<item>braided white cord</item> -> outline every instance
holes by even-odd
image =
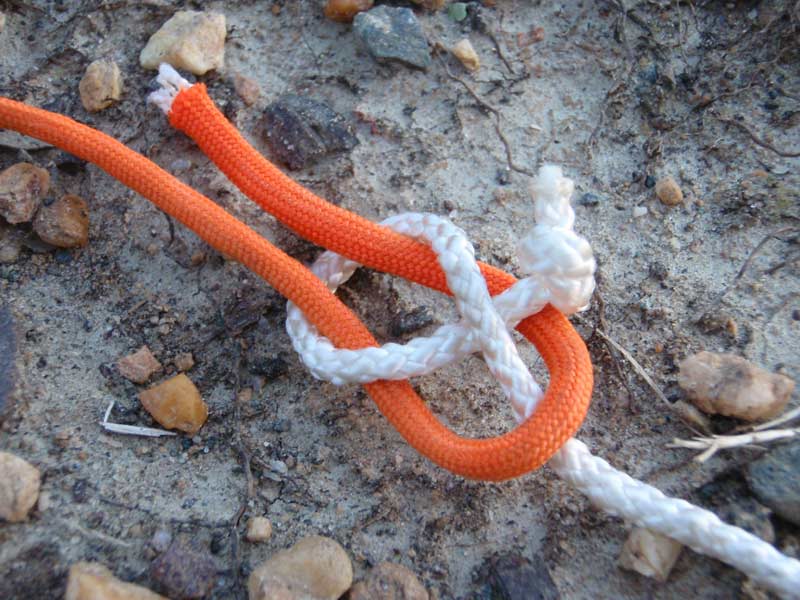
[[[292,303],[287,304],[287,329],[295,349],[314,376],[339,384],[350,382],[364,383],[381,379],[399,380],[427,373],[477,351],[482,351],[490,370],[499,381],[516,414],[525,418],[532,413],[543,394],[520,359],[507,328],[551,303],[569,314],[586,305],[594,287],[594,261],[589,244],[572,230],[574,214],[569,204],[573,183],[562,176],[559,167],[544,167],[535,187],[537,224],[522,242],[520,252],[523,269],[531,274],[492,301],[474,257],[474,252],[463,231],[438,216],[409,213],[390,218],[381,223],[400,233],[430,243],[442,267],[462,318],[459,324],[441,326],[431,337],[419,337],[405,345],[387,344],[381,347],[356,350],[338,350],[318,332]],[[358,264],[326,251],[311,268],[333,291],[351,276]]]
[[[411,237],[429,240],[445,273],[463,318],[460,323],[442,326],[430,338],[418,338],[405,345],[393,344],[358,350],[339,350],[317,332],[294,305],[288,304],[287,328],[294,346],[314,375],[337,384],[352,382],[364,383],[381,379],[401,379],[426,373],[480,349],[511,399],[517,421],[524,421],[532,412],[542,393],[531,377],[513,371],[523,367],[506,329],[550,303],[568,314],[585,306],[594,288],[594,262],[588,243],[573,232],[574,213],[568,203],[573,183],[562,177],[558,167],[544,167],[532,187],[537,224],[519,244],[519,257],[523,270],[531,275],[491,301],[463,232],[443,219],[429,215],[407,214],[391,218],[383,223]],[[603,459],[593,456],[582,442],[571,438],[547,463],[558,475],[586,494],[597,507],[685,544],[696,551],[728,563],[785,598],[800,598],[800,564],[746,531],[724,523],[712,513],[680,499],[669,498],[655,488],[614,469]],[[348,279],[359,265],[327,251],[311,268],[333,291]]]
[[[727,563],[745,573],[755,581],[786,598],[800,598],[800,561],[785,556],[769,544],[741,529],[724,523],[715,515],[684,500],[667,497],[662,492],[615,469],[604,460],[591,454],[585,444],[575,439],[570,439],[547,463],[558,475],[588,496],[595,505],[607,512],[669,537],[699,552]]]

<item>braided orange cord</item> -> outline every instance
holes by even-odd
[[[64,117],[0,97],[0,127],[12,129],[47,142],[92,162],[194,231],[211,246],[241,262],[298,305],[320,332],[340,347],[353,349],[377,344],[366,328],[311,272],[202,195],[182,183],[149,160],[102,133]],[[532,417],[514,430],[496,438],[477,440],[463,439],[442,426],[407,382],[375,382],[365,386],[381,411],[413,447],[439,465],[465,477],[498,481],[520,475],[542,465],[580,425],[588,406],[593,381],[587,349],[567,320],[550,306],[533,318],[525,319],[518,329],[539,349],[552,376],[547,393]],[[398,251],[407,252],[418,266],[413,279],[437,289],[445,289],[443,277],[428,249],[410,244],[401,236],[385,247],[383,229],[351,214],[350,229],[311,232],[310,240],[327,239],[331,247],[359,260],[347,248],[346,238],[355,246],[367,235],[375,246],[374,255],[387,251],[393,270],[404,271]],[[253,161],[266,163],[220,115],[216,136],[229,138],[232,131],[249,166],[244,167],[245,179],[254,182]],[[283,179],[270,178],[262,184],[278,187],[270,193],[279,201],[281,192],[296,196],[298,187],[272,167]],[[494,292],[514,281],[513,277],[488,268],[490,286]],[[315,229],[313,221],[322,222],[318,213],[299,212],[312,223],[294,223],[298,230]],[[329,205],[304,190],[317,210],[347,213]],[[371,226],[363,232],[352,227]],[[218,112],[208,100],[213,113]]]
[[[370,268],[397,275],[445,293],[449,293],[445,277],[432,250],[425,245],[323,200],[287,176],[253,148],[215,106],[202,83],[178,92],[167,118],[173,126],[187,134],[242,192],[300,236]],[[534,437],[527,442],[537,447],[531,456],[534,469],[544,463],[580,426],[588,409],[593,383],[592,365],[585,345],[564,315],[550,305],[539,313],[522,321],[516,328],[539,350],[552,376],[546,395],[532,417],[515,431]],[[441,439],[442,426],[426,408],[424,422],[415,411],[407,411],[391,399],[367,386],[378,407],[403,436],[419,451],[447,468],[455,469],[433,456],[446,456],[450,438]],[[490,291],[494,296],[517,282],[512,275],[483,263],[478,263]],[[496,439],[514,445],[520,442],[511,433]],[[429,432],[419,432],[424,423]],[[457,439],[469,445],[470,440]]]

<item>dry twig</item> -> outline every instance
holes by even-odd
[[[782,150],[776,147],[762,138],[747,125],[745,123],[732,119],[719,116],[715,116],[720,122],[733,125],[748,134],[751,139],[757,144],[769,150],[782,157],[800,157],[800,152],[796,151],[792,151]]]

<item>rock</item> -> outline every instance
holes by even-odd
[[[5,26],[6,21],[6,17],[4,13],[0,13],[0,32],[1,34]]]
[[[56,247],[65,248],[73,248],[84,247],[88,243],[89,223],[89,214],[88,207],[83,199],[75,195],[65,195],[49,205],[42,206],[35,218],[33,228],[41,240]]]
[[[770,373],[760,368],[741,357],[727,354],[719,354],[703,351],[686,359],[679,364],[678,383],[695,405],[706,413],[730,416],[750,421],[756,421],[770,418],[778,414],[788,403],[795,385],[793,380],[783,375]]]
[[[192,369],[195,363],[192,353],[181,353],[175,357],[173,362],[175,366],[179,371],[184,372]]]
[[[323,12],[327,18],[334,21],[344,23],[348,23],[352,21],[356,14],[371,9],[375,0],[328,0]]]
[[[800,441],[795,441],[778,447],[749,464],[747,468],[747,480],[750,487],[759,500],[784,519],[800,526]]]
[[[208,415],[208,409],[199,392],[190,379],[184,374],[179,374],[139,394],[140,400],[145,408],[157,422],[167,429],[178,429],[192,435],[196,434],[205,422]]]
[[[636,528],[631,531],[623,547],[618,563],[622,568],[637,572],[647,577],[651,577],[661,582],[666,581],[682,550],[683,546],[678,542],[660,534],[644,528]]]
[[[18,260],[23,244],[24,234],[17,229],[0,223],[0,264],[11,264]]]
[[[350,600],[370,600],[379,598],[383,600],[429,600],[429,594],[412,571],[401,565],[387,562],[382,562],[373,568],[362,582],[357,583],[351,588],[348,598]]]
[[[476,71],[480,69],[480,60],[469,40],[465,38],[460,41],[452,48],[452,52],[465,68],[471,71]]]
[[[151,563],[150,570],[150,577],[159,584],[170,598],[181,599],[193,599],[205,597],[212,590],[217,578],[217,567],[210,553],[197,544],[180,538],[173,541],[165,552]]]
[[[412,2],[423,7],[428,10],[437,10],[441,9],[444,5],[446,0],[412,0]]]
[[[117,368],[122,376],[131,381],[138,384],[143,384],[162,366],[152,353],[149,348],[145,345],[135,352],[120,359],[117,364]]]
[[[4,306],[0,304],[0,424],[4,420],[4,416],[10,412],[11,402],[11,395],[15,386],[14,380],[15,370],[16,341],[13,318],[9,310]]]
[[[450,4],[448,8],[448,16],[453,20],[457,22],[464,21],[467,17],[467,5],[462,2],[455,2]]]
[[[408,312],[401,313],[393,317],[390,322],[389,327],[390,332],[393,337],[399,337],[419,330],[435,322],[433,318],[426,307],[420,306]]]
[[[412,10],[405,8],[380,6],[369,11],[357,14],[354,20],[354,31],[362,41],[371,55],[378,61],[397,61],[416,68],[425,69],[431,64],[432,60],[428,44],[421,27]]]
[[[633,208],[632,213],[633,218],[640,218],[646,216],[648,213],[648,208],[644,206],[637,206]]]
[[[139,58],[142,67],[148,69],[157,69],[160,64],[165,62],[170,64],[177,69],[184,69],[196,75],[202,75],[211,70],[224,67],[224,46],[226,35],[226,20],[223,14],[212,12],[186,11],[178,11],[149,39]]]
[[[0,451],[0,518],[9,522],[19,522],[25,520],[31,508],[35,505],[38,498],[40,486],[40,475],[39,470],[24,460],[12,454]]]
[[[680,204],[683,200],[683,194],[681,188],[673,178],[668,176],[658,180],[655,184],[655,193],[662,203],[668,206],[674,206]]]
[[[303,539],[290,548],[276,554],[254,570],[248,580],[249,600],[271,600],[279,598],[290,600],[298,600],[309,596],[315,600],[336,600],[351,587],[353,574],[350,560],[345,550],[334,540],[320,536],[312,536]]]
[[[257,101],[260,96],[261,92],[260,88],[254,79],[236,73],[233,78],[234,88],[236,92],[242,99],[247,106],[251,106]]]
[[[0,215],[10,224],[26,223],[32,220],[49,188],[50,177],[46,170],[27,163],[18,163],[6,169],[0,173]]]
[[[294,95],[285,95],[267,107],[264,118],[266,139],[271,150],[277,159],[294,171],[314,163],[324,156],[337,152],[348,151],[355,147],[358,142],[349,123],[340,115],[324,104],[308,98]]]
[[[73,565],[70,569],[64,600],[167,600],[163,597],[143,587],[116,579],[108,568],[98,563],[80,562]]]
[[[101,59],[93,62],[88,66],[84,75],[79,84],[79,90],[81,101],[85,109],[90,112],[97,112],[110,106],[121,98],[122,88],[122,80],[120,70],[117,64],[111,60]]]
[[[486,580],[485,588],[488,588],[484,597],[506,600],[556,600],[560,599],[560,594],[551,577],[543,558],[539,557],[532,562],[526,558],[516,554],[507,554],[489,558],[480,569],[480,577]]]
[[[260,515],[259,517],[253,517],[248,521],[246,535],[246,539],[251,542],[263,542],[268,540],[272,534],[272,525],[269,519]]]

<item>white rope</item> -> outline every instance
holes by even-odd
[[[591,454],[585,444],[575,439],[570,439],[547,463],[558,475],[588,496],[595,506],[638,525],[672,538],[697,552],[720,560],[740,570],[756,582],[786,598],[800,598],[800,562],[784,555],[769,544],[740,528],[726,524],[711,512],[693,505],[685,500],[667,497],[662,492],[615,469],[604,460]]]
[[[149,95],[147,99],[151,103],[155,104],[162,110],[164,114],[168,114],[175,98],[181,90],[189,88],[192,84],[181,76],[172,66],[167,63],[160,63],[158,71],[157,82],[161,87]]]
[[[569,203],[574,184],[562,176],[559,167],[543,167],[532,187],[536,224],[520,243],[518,252],[522,270],[529,275],[492,301],[474,258],[474,253],[463,232],[449,222],[433,215],[407,214],[387,219],[384,224],[399,232],[430,243],[444,271],[462,318],[460,323],[442,326],[431,337],[414,339],[406,345],[392,344],[360,350],[339,350],[317,332],[293,304],[288,304],[287,329],[297,352],[315,376],[338,384],[349,382],[365,383],[381,379],[402,379],[426,373],[476,351],[482,351],[488,365],[512,403],[517,421],[523,421],[531,415],[542,393],[518,355],[507,329],[550,303],[568,315],[586,306],[593,290],[595,263],[588,243],[573,231],[574,213]],[[571,438],[547,463],[557,474],[588,496],[597,507],[685,544],[696,551],[728,563],[785,598],[800,598],[800,564],[744,530],[725,524],[712,513],[680,499],[669,498],[655,488],[614,469],[603,459],[593,456],[582,442]],[[311,267],[332,291],[347,280],[359,265],[327,251]]]
[[[338,384],[351,382],[364,383],[377,380],[400,380],[427,373],[477,351],[482,352],[490,371],[500,383],[516,414],[525,418],[532,414],[543,393],[519,357],[507,328],[550,303],[567,313],[575,312],[587,304],[593,290],[595,262],[588,242],[573,231],[574,213],[569,203],[573,183],[562,176],[559,167],[545,167],[535,189],[537,224],[520,244],[520,262],[524,271],[531,274],[492,301],[474,257],[474,251],[463,231],[448,221],[435,215],[408,213],[387,219],[381,223],[400,233],[430,244],[438,257],[462,320],[459,324],[441,326],[431,337],[419,337],[404,345],[391,343],[375,348],[342,351],[321,335],[293,303],[287,303],[287,329],[295,349],[315,377]],[[312,266],[312,270],[333,291],[348,279],[359,265],[331,252],[325,252]]]

